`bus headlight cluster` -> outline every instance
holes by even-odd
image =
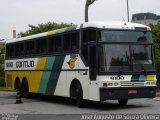
[[[113,86],[113,83],[108,83],[108,86]]]
[[[150,85],[150,82],[146,82],[146,85]]]
[[[151,82],[151,85],[156,85],[156,82]]]
[[[106,86],[110,87],[114,87],[119,86],[119,83],[117,82],[109,82],[107,83],[103,83],[103,87],[108,87]]]
[[[154,81],[150,82],[146,82],[146,85],[149,86],[153,86],[154,85],[155,87],[156,83],[155,81],[153,82]]]
[[[118,86],[119,85],[117,81],[115,84],[114,82],[114,86]]]

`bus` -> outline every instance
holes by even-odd
[[[138,98],[154,98],[156,94],[156,82],[157,82],[152,38],[151,29],[147,26],[129,22],[87,22],[80,25],[60,29],[34,35],[15,39],[6,41],[5,66],[5,78],[7,89],[14,90],[21,88],[22,96],[27,97],[32,93],[36,93],[46,95],[52,95],[57,96],[68,97],[75,99],[77,107],[83,107],[85,100],[95,101],[118,100],[119,105],[126,105],[129,99]]]

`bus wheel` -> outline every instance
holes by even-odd
[[[20,90],[21,86],[21,84],[19,78],[16,78],[15,83],[15,88],[16,92],[18,90]]]
[[[28,82],[26,80],[22,82],[22,95],[24,98],[28,98],[29,96],[29,89]]]
[[[83,95],[82,88],[80,84],[81,83],[77,83],[76,92],[76,103],[77,107],[82,108],[84,104]]]
[[[124,105],[125,107],[128,101],[128,99],[119,99],[118,101],[120,106],[122,106],[123,107]]]

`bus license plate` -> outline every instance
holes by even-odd
[[[128,90],[128,94],[137,94],[137,90]]]

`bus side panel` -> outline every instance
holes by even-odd
[[[80,71],[76,72],[76,77],[81,79],[79,79],[80,81],[82,86],[83,94],[83,99],[90,100],[89,93],[89,85],[90,81],[89,76],[89,67],[86,67],[80,56],[79,55],[78,63],[78,67],[80,70],[83,69],[87,69],[85,71]]]
[[[14,90],[15,86],[14,87],[15,81],[16,76],[15,78],[14,73],[14,72],[5,71],[5,76],[6,88],[9,90]]]
[[[66,70],[65,71],[61,71],[58,81],[55,91],[54,95],[61,96],[69,97],[70,95],[70,84],[69,86],[70,81],[71,81],[76,78],[75,71],[73,70],[77,68],[77,58],[73,59],[75,58],[72,59],[70,55],[67,55],[64,60],[62,68],[62,70]],[[70,66],[71,68],[70,64],[71,66],[71,59],[73,60],[72,63],[73,61],[72,66],[73,67],[71,70]]]
[[[81,84],[83,92],[83,97],[84,99],[88,99],[89,101],[89,73],[87,69],[89,68],[85,66],[81,59],[79,55],[67,55],[64,61],[62,68],[63,70],[67,70],[65,71],[61,71],[61,72],[56,88],[54,95],[61,96],[70,97],[70,87],[73,80],[77,79]]]
[[[37,93],[39,93],[39,88],[43,73],[43,72],[47,58],[46,57],[40,58],[39,57],[38,63],[36,69],[38,71],[34,72],[33,76],[29,77],[31,78],[27,80],[29,80],[30,92]],[[33,79],[34,77],[34,81]]]
[[[58,81],[56,86],[55,91],[53,94],[57,96],[59,96],[70,97],[68,96],[68,92],[67,79],[67,72],[65,71],[61,71]]]
[[[47,60],[44,73],[43,72],[43,76],[40,84],[39,91],[39,93],[41,93],[49,95],[53,95],[55,92],[56,87],[60,77],[61,72],[62,73],[64,73],[64,78],[66,78],[65,75],[65,71],[63,72],[61,71],[63,63],[64,63],[65,55],[61,55],[63,56],[58,56],[48,57]]]
[[[19,79],[22,84],[22,79],[25,78],[27,79],[29,87],[29,92],[36,93],[38,92],[39,87],[43,72],[44,66],[46,62],[46,58],[45,57],[43,58],[39,58],[36,68],[36,70],[32,70],[28,71],[30,70],[26,71],[20,70],[14,71],[16,70],[9,70],[11,71],[7,70],[5,72],[5,77],[6,85],[8,89],[13,90],[15,89],[15,79],[18,78],[19,78]]]
[[[10,78],[6,77],[7,88],[11,90],[14,90],[15,88],[15,81],[17,77],[20,81],[22,83],[23,78],[26,78],[28,82],[29,88],[29,92],[37,93],[38,88],[40,79],[42,72],[34,71],[29,71],[31,72],[27,71],[6,71],[6,76],[11,76],[9,77]]]

